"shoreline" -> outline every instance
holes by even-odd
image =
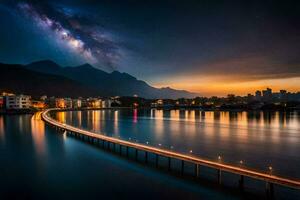
[[[291,112],[300,111],[300,109],[209,109],[197,108],[187,107],[183,108],[183,107],[162,108],[144,107],[135,108],[133,107],[120,107],[100,108],[92,108],[88,107],[90,108],[66,108],[62,109],[56,108],[50,108],[51,109],[56,109],[59,111],[75,111],[96,110],[111,110],[132,109],[139,109],[143,110],[150,109],[161,110],[165,111],[174,110],[197,110],[205,112]],[[0,115],[15,115],[30,114],[34,114],[37,112],[44,111],[48,109],[48,108],[46,109],[38,109],[40,110],[34,109],[18,109],[4,110],[0,110]]]

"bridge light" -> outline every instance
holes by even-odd
[[[219,162],[220,162],[222,158],[221,157],[219,154],[218,158]]]
[[[241,168],[244,163],[244,161],[242,160],[239,161],[240,166]]]
[[[159,145],[160,146],[161,146],[160,142]]]
[[[193,151],[191,150],[188,152],[193,153]]]
[[[270,166],[268,167],[270,175],[272,175],[273,168],[271,167],[273,166]]]

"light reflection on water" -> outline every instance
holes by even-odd
[[[4,122],[4,117],[0,115],[0,140],[3,144],[5,141],[5,134],[4,129],[5,131]]]
[[[133,142],[137,140],[141,143],[148,141],[150,145],[157,146],[161,143],[163,148],[169,148],[173,146],[175,151],[186,153],[192,149],[194,154],[208,159],[215,160],[219,154],[224,158],[224,162],[235,163],[240,160],[244,160],[249,168],[258,168],[264,171],[271,163],[276,174],[282,174],[288,176],[295,176],[300,177],[297,166],[300,166],[300,156],[298,153],[300,149],[300,115],[296,112],[207,112],[196,110],[128,110],[123,109],[119,110],[96,110],[64,112],[57,112],[55,117],[60,121],[100,133],[115,137],[120,137],[124,139],[132,138]]]
[[[46,150],[45,143],[45,125],[41,118],[41,113],[39,112],[32,116],[31,121],[31,132],[35,147],[36,151],[36,153],[40,155],[44,155]]]

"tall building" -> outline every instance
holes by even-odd
[[[11,95],[7,96],[4,96],[5,105],[6,109],[26,109],[31,107],[31,97],[26,95]]]
[[[288,97],[287,92],[286,90],[280,90],[279,97],[280,100],[285,101],[287,100],[287,95]]]
[[[260,101],[262,96],[262,95],[261,91],[257,90],[255,93],[255,100]]]
[[[263,90],[262,94],[263,92],[263,99],[266,101],[268,101],[272,99],[272,89],[268,88],[265,90]]]

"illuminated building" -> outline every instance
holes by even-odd
[[[44,101],[32,101],[32,107],[38,109],[42,109],[46,108],[46,105]]]
[[[4,96],[5,105],[6,109],[26,109],[31,107],[31,97],[26,95],[7,95],[9,96]]]
[[[74,99],[73,98],[72,103],[73,108],[81,108],[82,107],[82,103],[81,99]]]
[[[48,96],[44,95],[40,97],[40,100],[44,101],[48,98],[46,97]]]
[[[65,100],[65,107],[68,108],[72,108],[73,106],[73,104],[71,103],[73,103],[71,98],[67,98],[63,99]]]
[[[100,108],[102,105],[102,100],[97,98],[89,98],[87,101],[88,108],[89,107],[96,108]]]
[[[66,103],[64,99],[62,98],[59,98],[55,99],[55,107],[58,108],[66,108]]]
[[[108,99],[107,99],[103,101],[102,102],[102,106],[100,107],[105,108],[110,108],[111,106],[112,100]]]

